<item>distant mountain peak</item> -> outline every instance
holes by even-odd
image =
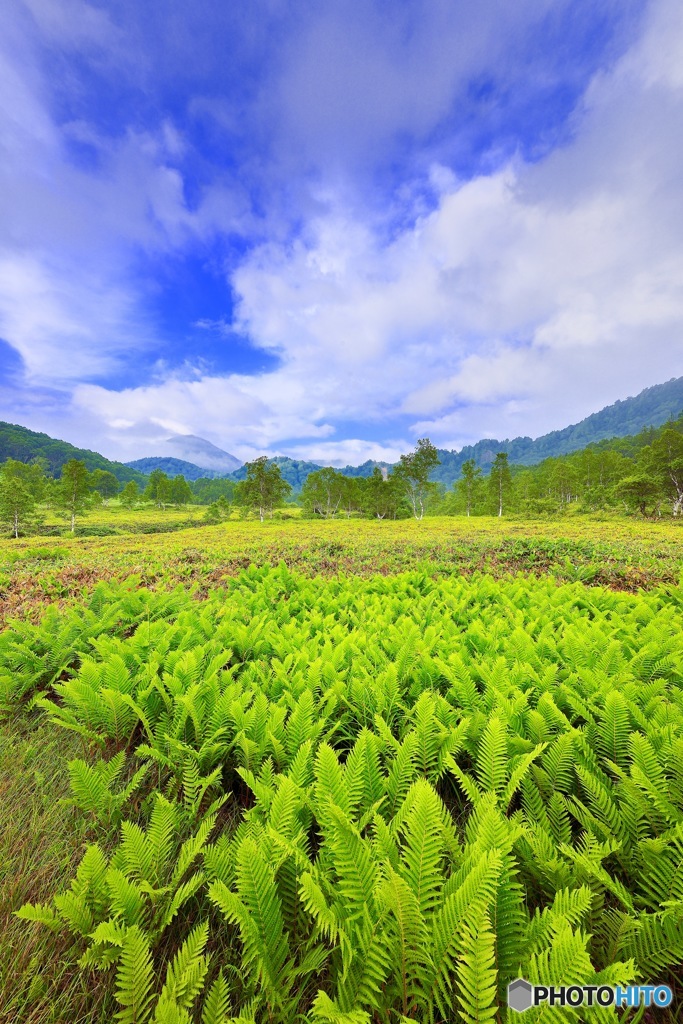
[[[167,438],[164,443],[165,452],[167,456],[191,463],[201,468],[223,473],[230,473],[240,468],[242,462],[231,454],[218,447],[208,440],[192,434],[176,434]]]

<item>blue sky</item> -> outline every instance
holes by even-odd
[[[161,453],[169,433],[196,433],[243,458],[279,453],[342,465],[371,457],[393,459],[425,434],[445,448],[487,437],[537,436],[683,371],[683,132],[683,8],[673,0],[478,0],[373,0],[337,2],[163,3],[18,0],[4,16],[0,64],[0,416],[124,460]]]

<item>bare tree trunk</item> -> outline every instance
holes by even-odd
[[[14,531],[15,539],[18,539],[18,512],[15,511],[14,516]]]
[[[76,512],[72,511],[71,516],[71,532],[74,533],[75,531],[75,513]]]

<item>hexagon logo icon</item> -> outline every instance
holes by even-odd
[[[533,989],[531,984],[524,979],[518,978],[509,984],[507,992],[509,1008],[517,1012],[524,1012],[532,1006],[533,1002]]]

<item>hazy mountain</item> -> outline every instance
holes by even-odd
[[[222,474],[227,474],[239,469],[242,464],[240,460],[203,438],[193,435],[185,435],[178,434],[170,436],[164,443],[166,456],[185,461],[206,470],[213,470]]]

